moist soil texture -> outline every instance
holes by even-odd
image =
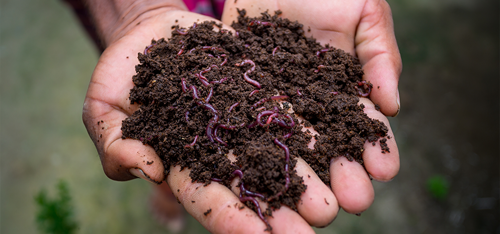
[[[167,175],[170,166],[180,165],[183,169],[189,167],[191,180],[207,185],[214,181],[229,186],[233,178],[240,177],[240,200],[256,212],[271,229],[265,217],[272,215],[272,211],[284,205],[296,210],[301,195],[307,188],[294,169],[298,157],[303,158],[326,184],[330,185],[329,168],[332,158],[344,156],[350,161],[354,160],[363,165],[362,152],[365,141],[381,145],[381,152],[389,152],[387,145],[387,128],[382,122],[369,118],[363,111],[364,105],[358,105],[359,97],[369,96],[372,85],[362,80],[363,72],[358,59],[339,49],[321,46],[315,39],[306,37],[302,25],[279,17],[280,11],[272,16],[266,12],[257,18],[245,17],[245,10],[239,10],[238,22],[232,23],[235,33],[221,29],[221,25],[214,22],[203,22],[186,29],[173,26],[172,38],[155,40],[138,56],[140,63],[136,67],[137,74],[133,77],[134,87],[130,92],[130,102],[140,104],[139,109],[122,123],[123,138],[137,139],[153,147],[163,162]],[[257,201],[266,201],[270,205],[265,211],[261,211]],[[312,149],[307,148],[312,137],[317,141]],[[314,135],[304,127],[312,128],[320,135]],[[233,163],[228,156],[231,152],[236,156]]]

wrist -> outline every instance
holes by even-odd
[[[164,13],[174,10],[188,10],[181,0],[109,0],[86,0],[94,21],[98,34],[102,42],[105,47],[116,41],[135,28],[139,26],[142,22]]]

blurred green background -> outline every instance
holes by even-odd
[[[390,119],[401,153],[401,171],[395,179],[388,183],[374,182],[376,199],[372,207],[359,217],[341,211],[337,219],[326,229],[317,229],[318,233],[500,233],[499,220],[499,78],[499,1],[460,0],[420,1],[390,0],[394,18],[396,33],[404,65],[400,86],[402,111],[398,117]],[[0,185],[0,233],[37,233],[35,221],[36,212],[35,195],[44,187],[50,194],[56,194],[55,187],[60,179],[67,181],[74,206],[75,217],[79,225],[78,233],[167,233],[162,227],[154,221],[147,208],[149,185],[144,181],[115,182],[107,178],[103,173],[97,153],[81,121],[81,109],[88,82],[98,58],[98,53],[71,10],[60,0],[0,0]],[[194,219],[189,218],[186,233],[201,233],[206,232]]]

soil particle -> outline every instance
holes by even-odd
[[[211,208],[209,209],[205,212],[204,211],[204,216],[206,216],[213,211],[212,210]]]
[[[302,25],[279,17],[280,12],[273,16],[264,12],[260,18],[248,18],[242,9],[236,22],[232,26],[237,33],[213,29],[222,27],[214,22],[200,22],[187,29],[174,26],[171,39],[154,41],[138,57],[140,64],[136,65],[136,74],[132,78],[135,85],[130,92],[130,103],[140,103],[139,109],[122,122],[123,138],[137,139],[154,148],[166,168],[177,165],[191,170],[190,175],[193,182],[208,184],[216,181],[229,187],[233,178],[239,175],[242,191],[243,203],[255,211],[261,208],[254,206],[257,200],[267,201],[270,205],[262,214],[270,217],[273,210],[285,205],[296,211],[301,194],[307,189],[302,179],[294,169],[298,156],[306,161],[325,184],[330,185],[329,169],[331,158],[343,156],[350,161],[356,161],[363,165],[362,153],[364,142],[380,143],[382,152],[389,152],[386,141],[387,128],[382,122],[369,118],[363,111],[364,105],[358,105],[359,97],[367,94],[372,87],[370,83],[362,81],[363,71],[358,59],[339,49],[321,46],[315,39],[305,37]],[[315,135],[316,142],[313,150],[306,147],[313,136],[303,131],[297,116],[302,116],[304,126],[312,127],[319,135]],[[227,156],[231,151],[236,157],[236,162],[231,162]],[[289,113],[290,105],[296,115]]]

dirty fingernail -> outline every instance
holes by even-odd
[[[133,168],[128,171],[133,175],[137,177],[145,180],[150,182],[154,184],[158,184],[159,183],[153,180],[143,172],[143,170],[139,168]]]

